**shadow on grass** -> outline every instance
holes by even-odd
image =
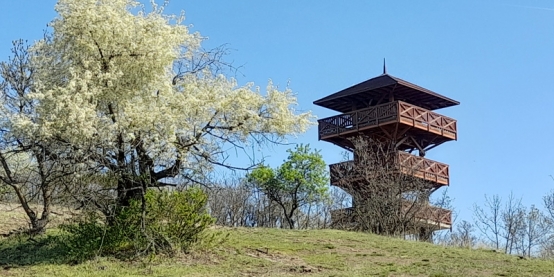
[[[12,237],[5,239],[0,239],[0,267],[6,268],[42,264],[75,264],[78,262],[69,255],[69,250],[62,240],[61,236],[49,235],[44,235],[33,239],[25,236]]]
[[[43,264],[62,265],[76,265],[94,258],[99,251],[93,250],[87,250],[86,246],[79,247],[73,246],[69,246],[70,241],[66,241],[70,237],[55,233],[35,237],[31,239],[27,236],[22,235],[0,240],[0,269],[5,268],[3,269]],[[103,254],[122,261],[130,261],[137,258],[137,252],[130,247],[120,247],[115,251],[101,252]],[[87,237],[76,238],[82,242],[84,241],[93,240],[93,238]]]

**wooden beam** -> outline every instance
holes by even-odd
[[[431,139],[429,140],[428,147],[426,147],[425,151],[427,151],[447,141],[443,140],[438,140],[439,138],[443,138],[443,136],[437,135],[436,135]],[[437,141],[439,142],[436,142]]]
[[[402,144],[408,139],[410,138],[407,136],[401,139],[395,144],[395,148],[398,149],[398,147]],[[410,152],[411,154],[412,149]]]
[[[398,136],[403,136],[405,133],[411,129],[411,126],[406,126],[402,131],[398,133]]]
[[[392,135],[388,132],[387,131],[384,127],[383,129],[383,126],[379,126],[379,128],[387,135],[385,136],[389,136],[387,137],[392,140],[393,139]]]
[[[401,123],[396,122],[394,132],[393,140],[395,141],[398,139],[398,135],[397,137],[398,133],[399,125]]]
[[[376,103],[376,105],[380,105],[388,94],[384,93],[379,99]]]
[[[419,156],[424,157],[425,155],[425,151],[416,140],[413,136],[410,136],[411,139],[414,143],[417,148],[418,148],[419,152]]]

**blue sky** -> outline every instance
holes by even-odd
[[[428,152],[427,157],[450,165],[451,183],[449,193],[454,199],[460,219],[471,219],[472,203],[482,203],[485,194],[499,194],[505,197],[512,191],[527,205],[533,204],[542,205],[541,197],[554,187],[554,147],[550,146],[554,132],[554,2],[550,1],[361,1],[256,1],[252,0],[232,1],[188,1],[172,0],[167,11],[173,13],[185,10],[187,24],[193,24],[192,29],[209,38],[204,45],[208,48],[226,44],[233,50],[226,59],[241,67],[241,74],[237,76],[240,83],[252,81],[264,88],[270,78],[281,87],[290,86],[298,95],[300,110],[311,110],[320,118],[332,116],[335,112],[314,106],[313,101],[357,83],[381,74],[383,58],[387,59],[388,73],[461,102],[460,106],[439,110],[441,114],[458,119],[458,141],[447,143]],[[21,38],[31,41],[40,39],[47,23],[55,17],[54,0],[19,0],[2,3],[3,15],[0,19],[0,60],[8,57],[11,40]],[[317,141],[317,128],[313,127],[309,132],[289,142],[308,143],[321,150],[327,164],[341,161],[341,150],[332,144]],[[274,167],[286,157],[285,148],[276,147],[265,152]]]

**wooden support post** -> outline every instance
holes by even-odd
[[[425,151],[416,140],[414,137],[410,136],[410,137],[412,141],[415,145],[419,151],[419,155],[420,157],[424,157],[425,155]]]

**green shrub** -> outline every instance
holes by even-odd
[[[156,251],[160,250],[164,252],[167,250],[176,251],[187,251],[193,244],[198,242],[202,237],[202,232],[214,222],[213,218],[209,215],[206,209],[208,196],[203,191],[198,188],[192,188],[181,192],[166,192],[168,191],[154,193],[151,191],[146,194],[147,204],[146,225],[146,234],[156,247]]]
[[[175,254],[180,251],[187,252],[193,244],[197,243],[206,238],[203,231],[211,225],[214,221],[206,211],[207,195],[197,187],[181,191],[156,191],[150,190],[145,194],[146,204],[146,211],[143,215],[141,201],[132,201],[129,207],[121,207],[114,218],[110,220],[102,219],[94,213],[87,214],[74,223],[63,225],[62,229],[67,234],[66,243],[72,256],[80,261],[96,255],[119,255],[153,253]]]
[[[69,250],[69,255],[75,260],[79,262],[90,258],[94,256],[123,254],[124,250],[133,250],[135,247],[134,239],[140,232],[136,224],[124,224],[123,218],[130,223],[129,216],[130,212],[125,211],[120,213],[115,220],[108,224],[105,219],[92,212],[84,214],[73,222],[69,224],[64,224],[60,226],[60,230],[64,231],[63,240],[66,246]]]

